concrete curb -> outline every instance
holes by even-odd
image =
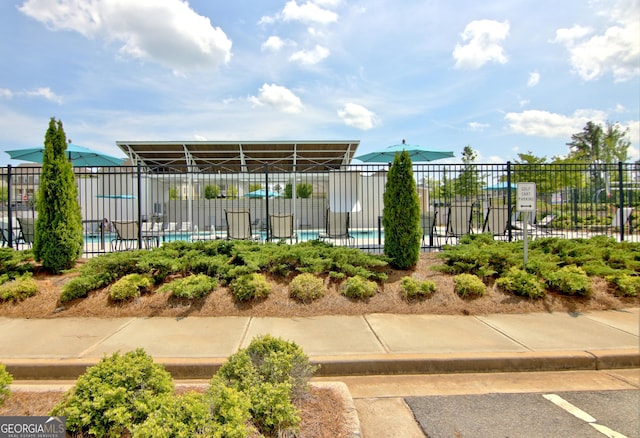
[[[395,354],[336,356],[318,356],[310,357],[311,363],[320,367],[315,377],[351,376],[358,375],[429,374],[511,372],[620,369],[640,367],[640,349],[574,351],[465,353],[417,354]],[[0,363],[3,363],[16,380],[74,380],[86,371],[87,367],[95,365],[100,358],[66,359],[0,359]],[[156,358],[156,362],[165,366],[175,379],[210,379],[227,359],[221,358]]]

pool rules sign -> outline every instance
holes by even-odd
[[[524,182],[526,183],[518,183],[517,188],[516,209],[523,214],[523,247],[524,259],[523,261],[525,268],[528,260],[528,232],[527,228],[529,223],[529,214],[535,214],[536,208],[536,183]]]

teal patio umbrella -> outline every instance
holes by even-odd
[[[354,158],[366,163],[389,163],[393,162],[396,154],[403,151],[407,151],[411,159],[412,163],[419,162],[426,162],[455,157],[452,151],[441,151],[431,150],[418,145],[409,145],[403,140],[401,144],[393,145],[381,150],[357,156]]]
[[[259,189],[247,193],[246,192],[245,197],[252,198],[265,198],[266,196],[266,190],[264,189]],[[274,191],[270,191],[269,194],[269,198],[280,197],[280,194]]]
[[[72,144],[68,144],[65,153],[74,167],[98,167],[121,166],[125,160],[124,158],[118,158],[84,147]],[[44,146],[5,151],[12,159],[37,163],[43,163]]]

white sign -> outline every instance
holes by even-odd
[[[518,211],[525,212],[535,212],[536,208],[536,183],[517,183],[517,192],[516,207]]]

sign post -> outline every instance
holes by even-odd
[[[536,208],[536,183],[524,182],[526,183],[518,183],[517,190],[516,209],[524,214],[523,225],[523,237],[524,267],[526,268],[528,257],[528,231],[529,213],[535,214]]]

